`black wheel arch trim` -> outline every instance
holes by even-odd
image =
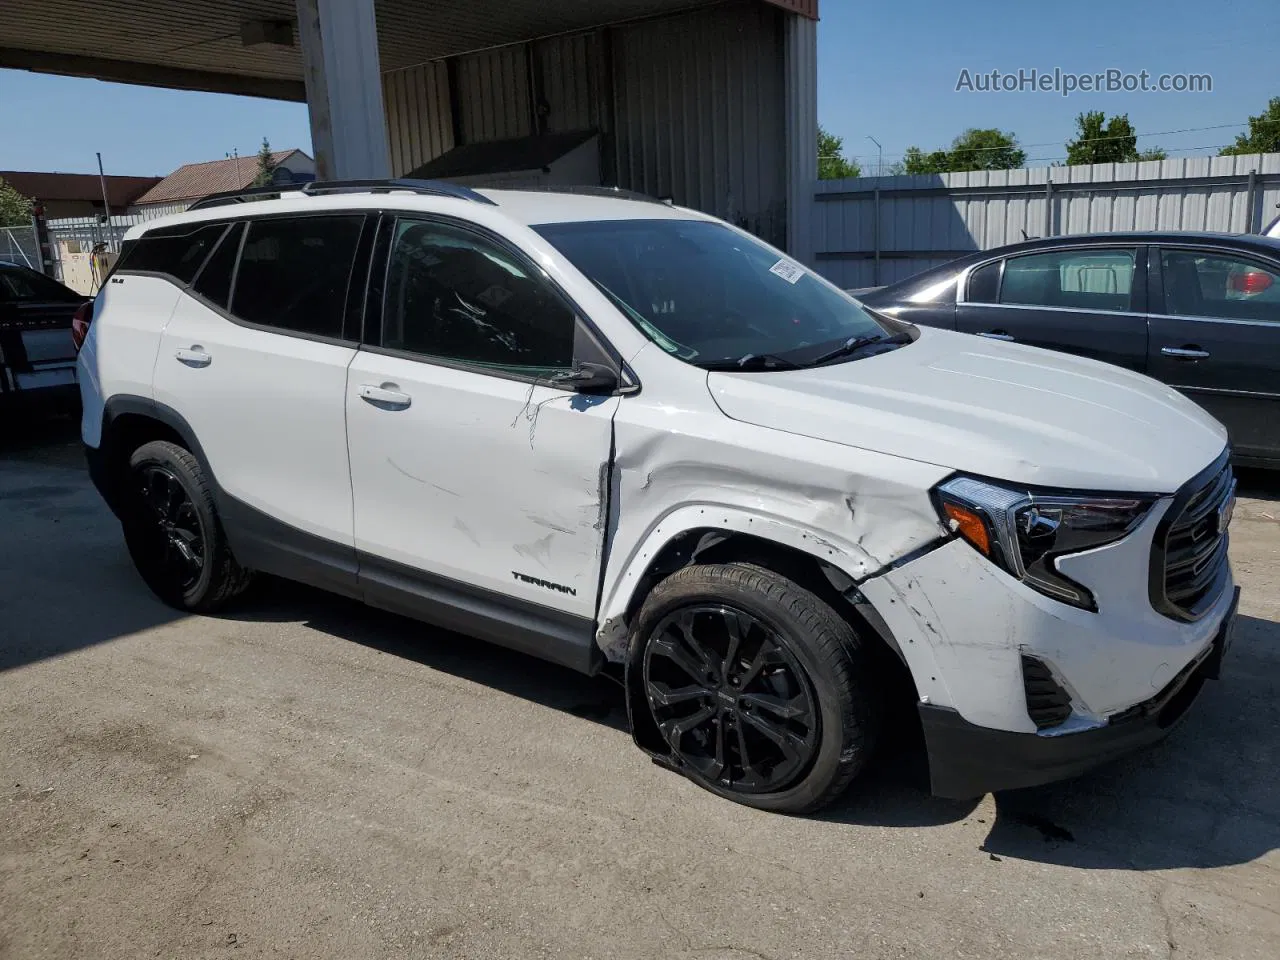
[[[117,394],[108,399],[104,405],[99,444],[97,448],[86,445],[86,454],[89,460],[91,477],[102,495],[114,512],[119,513],[119,501],[115,475],[111,468],[110,460],[117,452],[114,446],[113,423],[123,415],[136,415],[157,421],[177,434],[185,446],[197,459],[216,490],[220,492],[215,476],[193,430],[185,419],[174,409],[152,399],[130,394]]]

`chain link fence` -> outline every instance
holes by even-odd
[[[34,228],[27,226],[19,227],[0,227],[0,260],[12,262],[40,271],[39,247]]]

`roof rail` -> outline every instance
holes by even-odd
[[[301,190],[304,184],[296,183],[247,188],[210,194],[198,200],[187,208],[188,211],[244,202],[255,197],[268,197]]]
[[[246,202],[258,198],[277,196],[297,192],[310,196],[334,193],[387,193],[401,191],[427,195],[451,197],[495,206],[494,201],[467,187],[442,181],[403,179],[354,179],[350,180],[316,181],[248,188],[212,194],[197,201],[187,209],[194,210]]]

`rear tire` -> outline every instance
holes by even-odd
[[[686,566],[658,584],[646,599],[635,621],[632,646],[647,706],[677,768],[700,786],[735,802],[762,809],[795,814],[814,812],[838,798],[865,766],[874,750],[882,712],[871,658],[861,638],[828,604],[797,584],[765,568],[745,563]]]
[[[205,613],[214,612],[245,590],[251,582],[252,572],[241,567],[234,558],[217,515],[212,486],[197,459],[189,451],[169,441],[152,441],[138,448],[130,458],[128,474],[122,488],[121,517],[126,543],[138,572],[151,589],[163,602],[183,611]]]

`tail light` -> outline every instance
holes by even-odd
[[[78,308],[73,316],[71,330],[74,347],[77,353],[81,350],[89,331],[93,319],[94,301],[87,301]]]
[[[1273,283],[1273,278],[1269,273],[1258,271],[1250,271],[1242,273],[1237,273],[1230,278],[1230,285],[1233,291],[1248,295],[1260,293],[1271,287]]]

